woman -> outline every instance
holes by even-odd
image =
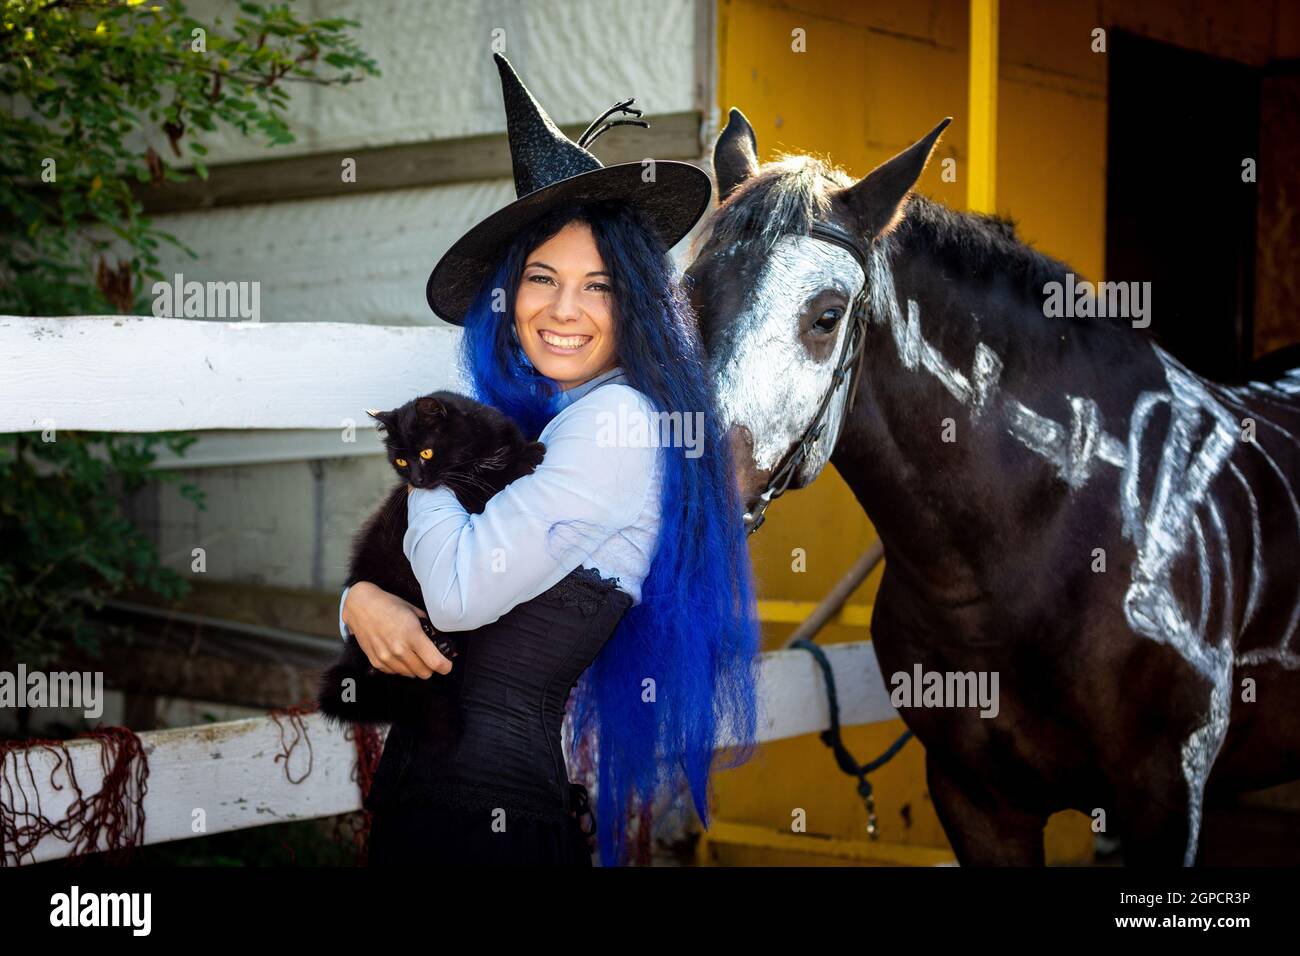
[[[729,457],[713,408],[696,328],[666,252],[702,215],[711,191],[707,176],[689,164],[660,162],[648,181],[642,163],[604,167],[582,147],[610,126],[592,125],[576,145],[560,134],[499,54],[518,199],[461,238],[433,270],[427,292],[433,311],[464,328],[462,359],[477,398],[503,410],[548,447],[543,464],[493,497],[481,515],[469,516],[447,488],[411,490],[405,546],[435,630],[460,632],[460,734],[449,751],[440,751],[403,726],[392,727],[367,805],[372,811],[372,863],[591,863],[578,815],[585,809],[585,790],[569,782],[559,738],[566,701],[575,687],[569,752],[591,751],[598,789],[596,825],[603,864],[623,863],[628,849],[623,825],[633,800],[646,804],[684,775],[701,821],[708,821],[707,784],[718,738],[735,743],[730,765],[748,758],[753,742],[758,640],[751,575]],[[340,617],[377,669],[418,679],[451,674],[451,665],[422,633],[414,607],[364,581],[344,592]],[[675,412],[676,433],[660,430],[661,412]]]

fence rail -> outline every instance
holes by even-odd
[[[328,723],[322,715],[312,714],[296,719],[268,716],[193,727],[144,732],[139,735],[150,768],[142,806],[144,817],[143,844],[147,845],[276,823],[332,816],[361,809],[356,747],[345,731]],[[759,740],[765,742],[816,732],[829,727],[829,714],[822,675],[809,654],[795,649],[765,653],[761,662]],[[54,822],[66,818],[76,796],[60,750],[35,747],[8,751],[0,768],[0,798],[7,818],[17,829],[32,822],[37,811]],[[853,642],[824,648],[836,677],[843,724],[852,726],[896,718],[870,643]],[[76,739],[65,744],[80,791],[88,801],[103,788],[106,769],[101,742]],[[60,858],[69,854],[70,845],[53,832],[20,853],[8,831],[2,848],[6,861],[26,864]],[[107,849],[102,837],[98,849]]]
[[[345,323],[294,323],[169,319],[133,316],[39,318],[0,316],[0,432],[42,430],[46,421],[61,429],[141,432],[225,429],[321,429],[336,436],[346,419],[370,428],[366,408],[391,408],[432,390],[462,387],[455,360],[461,332],[449,326],[392,327]]]
[[[465,388],[456,367],[460,330],[448,327],[387,327],[337,323],[273,323],[206,321],[127,316],[38,318],[0,316],[0,432],[63,429],[135,432],[200,431],[198,461],[185,457],[175,464],[219,464],[334,456],[378,450],[364,408],[393,407],[429,390]],[[267,717],[139,734],[150,767],[145,795],[143,843],[152,844],[284,821],[332,816],[360,809],[355,744],[343,732],[315,714],[298,719]],[[0,766],[0,800],[8,823],[20,829],[37,813],[56,821],[67,815],[76,797],[67,773],[71,772],[86,797],[102,791],[106,770],[101,741],[79,740],[66,743],[72,767],[62,765],[62,750],[38,747],[9,750]],[[825,730],[830,718],[823,678],[812,657],[802,649],[767,652],[761,661],[759,741],[772,741]],[[896,718],[870,642],[852,642],[824,648],[836,678],[842,725],[854,727]],[[21,851],[21,863],[66,857],[70,845],[53,833]],[[338,430],[353,420],[362,439],[351,450],[340,445]],[[11,861],[19,850],[6,827],[2,852]],[[290,447],[278,447],[284,435],[295,436]]]

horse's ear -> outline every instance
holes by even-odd
[[[903,203],[919,178],[941,134],[951,121],[951,117],[947,117],[922,139],[879,166],[860,181],[838,193],[835,199],[847,205],[856,217],[863,235],[874,238],[889,232],[902,217]]]
[[[756,173],[758,169],[756,138],[752,127],[742,112],[734,107],[730,110],[727,124],[716,141],[713,153],[713,164],[718,186],[719,203],[726,199],[736,187]]]

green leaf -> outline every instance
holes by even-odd
[[[94,282],[98,259],[129,262],[134,281],[131,299],[148,307],[147,287],[163,277],[157,250],[163,241],[196,259],[200,253],[152,223],[131,190],[150,180],[150,170],[132,145],[140,134],[159,146],[166,179],[186,178],[172,167],[163,122],[179,121],[179,155],[193,157],[195,174],[207,178],[206,149],[195,136],[232,129],[273,146],[293,141],[292,131],[280,114],[304,84],[283,79],[263,87],[262,80],[281,71],[324,87],[344,85],[331,71],[344,68],[373,76],[377,68],[343,31],[357,26],[338,17],[303,20],[288,5],[242,2],[233,25],[188,15],[181,0],[158,0],[134,5],[108,0],[83,0],[66,6],[25,0],[5,0],[0,20],[17,24],[15,31],[0,30],[0,165],[12,157],[55,157],[58,183],[39,182],[39,170],[6,167],[0,179],[0,221],[12,222],[0,242],[0,314],[41,315],[104,314],[113,310]],[[53,660],[59,648],[75,644],[97,649],[104,629],[84,611],[124,588],[142,588],[161,595],[183,595],[190,585],[161,564],[152,543],[125,515],[116,489],[138,488],[148,481],[181,480],[148,471],[157,437],[63,431],[53,444],[32,433],[0,436],[0,651],[18,651],[30,662]],[[208,57],[190,52],[190,31],[197,25],[207,29]],[[201,489],[181,482],[181,495],[201,510],[205,505]],[[230,62],[215,99],[212,69],[220,57]],[[34,41],[17,46],[7,35],[32,25]],[[299,51],[319,47],[322,59],[293,64]],[[195,440],[178,432],[181,450]],[[262,50],[253,49],[264,31],[268,38]],[[96,21],[110,26],[95,34]]]

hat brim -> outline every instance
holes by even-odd
[[[565,179],[532,192],[486,217],[458,239],[436,264],[429,277],[426,288],[427,301],[436,315],[453,324],[463,326],[466,312],[491,272],[497,267],[508,243],[518,232],[540,219],[556,206],[569,201],[624,200],[643,211],[669,250],[689,232],[709,208],[713,188],[708,174],[690,163],[662,160],[654,162],[654,181],[643,180],[645,166],[640,162],[618,164],[600,168]]]

